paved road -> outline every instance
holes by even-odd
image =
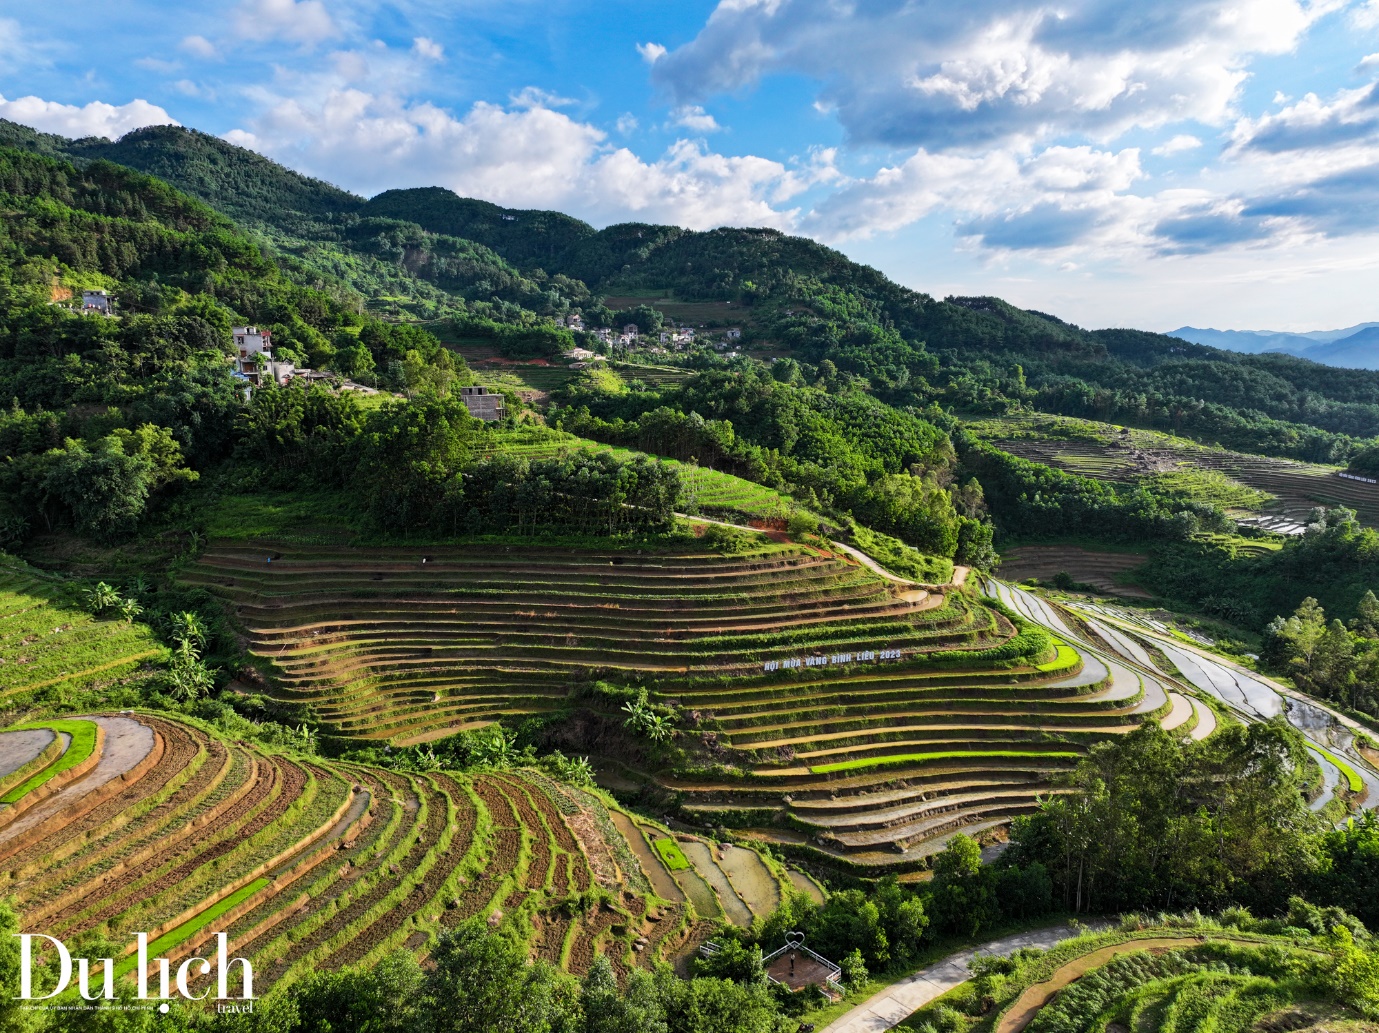
[[[1067,926],[1058,926],[1015,935],[955,953],[888,987],[854,1008],[826,1027],[821,1033],[880,1033],[893,1027],[919,1009],[970,978],[968,963],[979,953],[1006,956],[1023,947],[1048,948],[1074,935],[1076,931]]]

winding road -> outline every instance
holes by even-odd
[[[1010,936],[955,953],[887,987],[825,1027],[822,1033],[879,1033],[892,1028],[914,1012],[972,977],[967,965],[978,954],[1007,956],[1024,947],[1048,948],[1077,934],[1078,930],[1064,924]],[[1102,928],[1098,925],[1083,928]]]

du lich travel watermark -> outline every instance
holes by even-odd
[[[194,956],[185,958],[174,971],[168,958],[148,958],[148,934],[139,931],[136,936],[133,971],[136,977],[138,1000],[173,1000],[173,991],[183,999],[245,1002],[233,1009],[252,1011],[253,991],[253,969],[247,958],[229,957],[227,934],[215,932],[216,949],[214,967],[211,959]],[[112,958],[95,959],[75,958],[60,939],[46,934],[16,933],[11,935],[20,940],[20,994],[14,999],[31,1002],[53,1000],[71,987],[75,961],[76,989],[85,1001],[116,1001],[115,976],[130,970]],[[44,941],[57,951],[57,976],[55,985],[45,992],[35,992],[35,947]],[[195,994],[188,982],[195,975],[208,976],[215,971],[215,985]],[[231,997],[231,974],[236,965],[240,967],[237,980],[239,996]],[[100,983],[93,987],[93,969],[103,965]],[[150,995],[150,972],[157,980],[157,995]],[[160,1010],[168,1010],[164,1003]]]

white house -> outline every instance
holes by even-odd
[[[281,383],[284,376],[290,376],[293,366],[289,363],[277,363],[273,361],[270,332],[254,326],[232,327],[232,337],[235,350],[234,365],[235,371],[242,374],[254,385],[261,383],[261,371],[267,372],[272,381]],[[259,355],[263,357],[260,365]]]
[[[82,290],[82,313],[87,314],[97,314],[108,315],[112,314],[111,300],[105,290]]]
[[[627,337],[635,340],[639,333],[639,329],[636,323],[629,323],[623,327],[623,334]]]
[[[725,340],[737,340],[741,338],[741,332],[740,328],[733,327],[727,329],[725,333]]]
[[[581,314],[573,313],[566,317],[565,325],[572,330],[584,330]]]

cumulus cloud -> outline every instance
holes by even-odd
[[[1276,153],[1329,148],[1366,140],[1379,142],[1379,84],[1373,84],[1354,89],[1343,89],[1326,102],[1310,92],[1294,104],[1256,119],[1241,119],[1235,126],[1232,142],[1237,152],[1250,151]]]
[[[842,4],[827,0],[722,0],[695,40],[655,59],[652,76],[682,104],[698,103],[720,92],[740,90],[773,73],[803,73],[820,82],[820,105],[835,112],[853,141],[941,150],[1081,131],[1106,140],[1131,127],[1156,127],[1188,118],[1215,125],[1227,120],[1252,55],[1287,53],[1311,24],[1334,5],[1336,0],[1149,0],[1130,6],[1119,0],[1072,0],[1055,8],[1042,0],[972,0],[963,4]]]
[[[1153,149],[1152,153],[1157,156],[1170,156],[1202,147],[1202,141],[1196,136],[1189,134],[1178,134]]]
[[[281,40],[311,46],[341,36],[340,28],[320,0],[244,0],[233,14],[232,23],[236,34],[242,38],[256,41]]]
[[[199,35],[190,35],[183,38],[179,45],[183,50],[197,57],[208,59],[217,57],[219,52],[216,46],[203,36]]]
[[[772,206],[801,188],[807,177],[767,158],[723,156],[691,141],[679,140],[654,162],[641,159],[625,148],[610,145],[604,131],[537,102],[505,106],[478,102],[459,118],[430,103],[414,103],[353,88],[336,88],[316,102],[281,97],[246,128],[226,134],[227,139],[369,195],[390,187],[442,185],[459,193],[514,207],[559,208],[600,224],[635,218],[703,228],[727,224],[790,227],[796,214]]]
[[[654,64],[660,59],[666,55],[668,49],[663,45],[653,42],[649,42],[644,44],[636,44],[637,51],[648,64]]]
[[[428,60],[439,61],[444,57],[444,51],[442,45],[426,37],[416,37],[413,42],[413,52]]]
[[[942,210],[956,214],[959,235],[985,247],[1009,249],[1065,248],[1093,237],[1130,239],[1134,234],[1124,228],[1128,213],[1143,202],[1124,193],[1142,174],[1138,148],[1112,152],[1089,147],[1054,146],[1023,158],[1000,150],[973,157],[921,150],[898,166],[883,168],[873,176],[851,182],[820,203],[803,222],[810,230],[828,239],[865,238],[903,226]]]
[[[712,114],[707,113],[703,107],[698,105],[686,105],[677,108],[671,112],[671,124],[677,127],[684,128],[697,133],[706,133],[718,131],[721,127]]]
[[[89,102],[84,107],[43,100],[35,96],[22,97],[11,101],[0,95],[0,117],[47,132],[74,138],[97,136],[115,139],[132,130],[149,125],[179,125],[164,109],[141,99],[117,106],[102,102]]]

